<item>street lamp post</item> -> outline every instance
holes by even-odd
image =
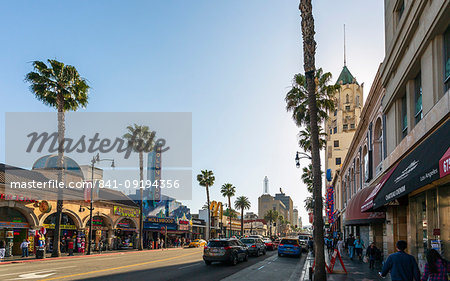
[[[91,180],[90,201],[90,207],[88,208],[90,212],[89,219],[90,217],[89,223],[88,244],[88,248],[87,255],[91,254],[92,235],[92,231],[93,211],[94,210],[93,203],[93,199],[94,179],[94,173],[95,163],[103,161],[110,161],[112,162],[111,167],[114,168],[115,166],[114,159],[100,159],[99,154],[98,152],[97,155],[92,158],[91,163]]]

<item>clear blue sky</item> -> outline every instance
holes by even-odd
[[[25,73],[31,70],[30,61],[54,58],[76,66],[92,87],[87,111],[94,112],[140,111],[145,112],[193,112],[193,175],[202,169],[214,170],[217,184],[211,188],[211,199],[222,199],[218,190],[223,183],[231,181],[237,188],[237,195],[246,195],[251,199],[252,211],[257,212],[257,198],[262,192],[262,182],[265,175],[269,177],[271,194],[281,187],[292,197],[305,222],[307,217],[302,205],[307,192],[300,180],[300,170],[295,168],[296,134],[298,130],[285,110],[284,97],[294,74],[302,71],[302,52],[298,0],[237,0],[221,1],[201,0],[183,1],[4,1],[0,13],[0,94],[1,102],[0,161],[4,162],[4,112],[30,112],[53,111],[34,98],[23,81]],[[347,25],[347,65],[359,82],[365,82],[365,97],[384,54],[383,1],[333,0],[313,1],[318,45],[316,64],[333,73],[335,80],[343,65],[343,23]],[[193,182],[193,200],[185,202],[195,214],[206,200],[204,189]]]

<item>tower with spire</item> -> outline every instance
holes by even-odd
[[[266,175],[263,181],[263,194],[269,194],[269,181],[267,176]]]
[[[325,166],[326,170],[331,169],[332,178],[335,175],[336,171],[344,161],[347,151],[360,120],[360,116],[363,103],[363,90],[364,82],[360,85],[350,71],[347,65],[345,34],[345,24],[344,26],[344,65],[337,79],[336,84],[340,85],[339,89],[335,92],[334,98],[336,107],[334,112],[329,112],[329,117],[325,124],[325,131],[327,135],[327,145],[325,153]]]

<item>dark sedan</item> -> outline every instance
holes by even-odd
[[[214,239],[209,241],[207,245],[204,248],[203,260],[204,260],[206,265],[209,265],[213,262],[228,262],[235,266],[239,261],[248,261],[249,252],[246,246],[237,239]]]
[[[267,254],[266,253],[266,246],[262,239],[258,238],[242,238],[241,241],[243,243],[248,247],[248,252],[253,255],[258,256]]]

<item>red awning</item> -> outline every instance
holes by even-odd
[[[363,189],[357,192],[352,198],[349,202],[346,208],[345,213],[345,225],[366,224],[371,223],[380,222],[384,221],[385,217],[385,212],[361,212],[362,205],[363,205],[366,199],[375,189],[376,185],[371,186]]]
[[[380,181],[375,185],[375,184],[368,188],[372,188],[371,192],[365,200],[362,206],[361,207],[361,212],[366,212],[372,209],[374,199],[391,175],[395,170],[398,165],[398,163],[393,167],[386,173],[382,177]]]

